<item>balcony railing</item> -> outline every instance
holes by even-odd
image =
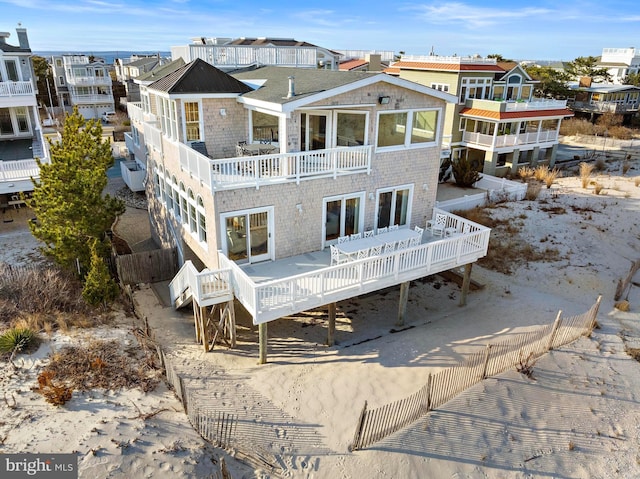
[[[497,63],[496,59],[492,58],[472,57],[444,56],[430,55],[402,55],[400,61],[415,62],[441,63],[464,64],[489,64],[496,65]]]
[[[77,76],[72,76],[67,78],[67,84],[73,86],[102,86],[111,87],[112,82],[110,77],[99,77]]]
[[[146,170],[141,167],[136,161],[122,161],[120,165],[122,177],[125,183],[132,192],[144,191],[145,188],[144,181],[146,177]]]
[[[0,82],[0,97],[26,96],[30,96],[35,95],[35,91],[33,85],[31,81],[21,81],[15,82],[9,81]]]
[[[72,93],[71,98],[72,103],[77,104],[82,104],[105,103],[114,103],[114,98],[112,94],[105,94],[83,95],[76,95]]]
[[[273,46],[265,47],[234,45],[221,46],[209,45],[189,45],[192,59],[199,58],[217,67],[230,67],[234,68],[256,64],[261,65],[270,65],[304,67],[317,67],[317,49],[313,47],[285,47]]]
[[[488,147],[493,147],[497,148],[530,144],[558,142],[558,132],[555,130],[541,130],[543,131],[508,135],[496,135],[494,143],[494,136],[475,132],[464,132],[463,137],[463,141],[469,144],[473,144]]]
[[[457,235],[396,252],[332,266],[321,267],[315,271],[265,282],[255,283],[238,265],[219,252],[219,263],[223,271],[231,270],[230,283],[234,295],[253,317],[254,324],[264,323],[281,317],[392,286],[473,262],[487,254],[490,229],[444,211],[436,209],[433,211],[447,215],[447,227],[456,228]]]
[[[638,102],[619,103],[615,102],[588,102],[574,101],[569,103],[569,107],[575,110],[589,112],[599,112],[603,113],[607,112],[620,114],[628,112],[638,111],[640,103]]]
[[[238,157],[212,160],[184,144],[178,144],[181,168],[215,190],[265,186],[272,183],[293,182],[298,184],[303,180],[341,176],[362,173],[370,174],[371,165],[372,146],[347,147],[301,152]]]
[[[528,111],[553,110],[566,108],[567,104],[567,100],[551,100],[535,99],[531,101],[510,101],[500,100],[478,99],[468,99],[465,104],[467,107],[491,111],[509,112]]]

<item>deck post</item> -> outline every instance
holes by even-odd
[[[470,287],[471,273],[473,263],[467,263],[464,267],[464,272],[460,298],[459,305],[461,307],[466,305],[466,301],[469,288]]]
[[[229,316],[228,317],[228,323],[230,338],[230,347],[235,348],[237,343],[236,334],[236,325],[235,314],[234,301],[232,298],[228,303],[227,307]]]
[[[396,325],[400,326],[404,325],[405,315],[406,317],[406,309],[407,305],[410,282],[403,282],[400,286],[400,293],[398,315]]]
[[[328,330],[327,345],[330,347],[334,345],[335,341],[335,331],[336,309],[336,304],[337,303],[333,302],[328,304]]]
[[[259,360],[258,364],[266,364],[267,360],[267,323],[262,323],[258,325],[259,339]]]

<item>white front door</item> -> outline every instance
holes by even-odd
[[[360,232],[363,230],[364,222],[364,204],[365,192],[351,194],[333,197],[324,198],[323,218],[324,226],[323,247],[336,243],[338,237]]]

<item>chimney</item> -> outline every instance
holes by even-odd
[[[23,49],[30,49],[26,28],[18,27],[16,30],[19,42],[19,47]]]
[[[381,58],[381,54],[367,54],[365,58],[365,59],[368,63],[368,71],[372,71],[377,72],[382,71]]]
[[[294,79],[296,78],[293,76],[289,76],[288,79],[288,91],[286,99],[287,98],[291,98],[295,96]]]
[[[584,76],[579,79],[579,87],[583,87],[587,88],[591,87],[592,82],[592,78],[588,77],[589,76]]]
[[[0,32],[0,44],[6,44],[6,37],[7,39],[10,35],[10,33],[6,32]]]

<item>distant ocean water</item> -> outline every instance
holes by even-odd
[[[87,55],[91,55],[104,59],[106,64],[113,64],[116,58],[122,58],[127,59],[135,54],[140,55],[151,55],[158,54],[163,57],[170,57],[171,53],[167,51],[36,51],[32,52],[37,56],[47,57],[71,54],[76,55],[84,54]]]

